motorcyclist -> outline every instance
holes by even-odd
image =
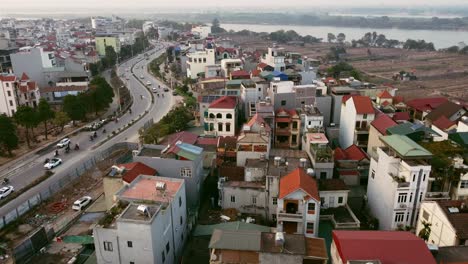
[[[104,130],[101,132],[106,133],[106,129],[102,129]]]
[[[3,181],[4,184],[8,184],[10,182],[9,178],[5,177]]]
[[[97,133],[98,132],[94,131],[93,136],[95,139],[97,137]]]
[[[59,151],[57,150],[55,150],[55,152],[54,156],[59,156]]]
[[[79,144],[77,142],[75,145],[75,150],[79,150]]]

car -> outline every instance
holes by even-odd
[[[6,198],[9,194],[11,194],[14,190],[13,186],[7,186],[0,188],[0,199]]]
[[[147,81],[146,84],[147,86],[151,86],[151,82],[149,81]]]
[[[62,148],[70,144],[71,142],[72,141],[68,138],[65,138],[61,140],[60,141],[57,145],[57,147]]]
[[[168,92],[169,90],[166,86],[164,89],[164,92]]]
[[[173,91],[172,94],[174,96],[178,95],[177,91]]]
[[[144,76],[142,75],[141,74],[140,79],[144,79]]]
[[[153,87],[152,89],[153,93],[156,93],[158,91],[156,87]]]
[[[61,163],[62,165],[62,160],[59,158],[53,158],[49,160],[44,166],[44,168],[49,170],[54,168],[60,165]]]
[[[88,205],[92,200],[93,199],[89,196],[84,196],[74,202],[72,206],[72,209],[78,211],[80,211]]]

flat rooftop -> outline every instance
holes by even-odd
[[[169,203],[181,187],[183,183],[182,179],[169,178],[165,177],[154,176],[140,175],[129,185],[124,187],[116,194],[120,199],[127,200],[141,200],[151,202]],[[165,189],[161,190],[157,189],[156,186],[159,183],[165,183]]]
[[[294,170],[299,167],[301,158],[305,158],[307,161],[306,168],[309,168],[311,166],[310,163],[309,158],[306,152],[301,150],[283,149],[271,149],[270,152],[269,163],[267,175],[270,176],[283,176],[288,174]],[[280,157],[284,159],[284,163],[283,160],[278,167],[274,163],[274,157]]]
[[[159,204],[144,204],[145,207],[146,205],[147,210],[147,214],[145,214],[138,210],[139,205],[141,204],[129,204],[129,205],[121,215],[118,220],[132,220],[150,222],[153,218],[154,214],[155,216],[161,208],[162,206]]]

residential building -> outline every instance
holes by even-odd
[[[276,111],[275,117],[274,136],[274,146],[278,148],[287,148],[298,149],[300,145],[300,135],[301,121],[299,116],[296,110],[286,110],[282,108]]]
[[[370,123],[374,120],[375,115],[372,103],[369,97],[365,96],[344,96],[341,110],[340,121],[340,131],[339,140],[341,148],[346,148],[353,144],[355,144],[363,149],[367,149]]]
[[[317,107],[316,107],[312,105],[306,105],[301,109],[300,113],[303,133],[312,132],[317,132],[319,131],[324,132],[324,117]]]
[[[317,264],[326,264],[328,260],[324,238],[317,238],[307,237],[301,234],[293,234],[262,232],[255,230],[248,230],[236,231],[215,229],[211,237],[209,245],[210,255],[210,264],[238,263],[267,264],[294,263]]]
[[[242,60],[237,58],[232,58],[234,59],[221,59],[220,63],[222,76],[229,78],[231,76],[231,72],[243,69],[243,64]]]
[[[446,117],[445,116],[442,116],[433,122],[432,121],[431,129],[438,134],[433,136],[433,140],[437,142],[440,141],[444,141],[448,139],[449,133],[453,131],[454,133],[457,129],[457,122],[452,121]]]
[[[13,71],[17,74],[21,74],[25,73],[33,80],[37,81],[40,87],[45,87],[49,85],[45,79],[44,72],[47,68],[50,70],[56,68],[57,64],[55,56],[53,52],[44,51],[44,49],[39,47],[23,47],[16,53],[10,55],[12,63]]]
[[[204,73],[205,71],[205,67],[211,65],[215,65],[215,53],[213,48],[206,48],[206,49],[199,51],[199,50],[188,53],[187,56],[188,59],[186,63],[187,67],[187,77],[192,79],[196,79],[199,75],[200,73]]]
[[[466,201],[454,200],[439,200],[435,201],[426,201],[422,202],[417,225],[416,228],[416,235],[424,228],[424,224],[429,223],[431,228],[427,243],[439,246],[439,247],[452,246],[468,246],[468,209],[466,206]]]
[[[376,149],[383,146],[383,144],[380,140],[381,135],[382,136],[387,135],[387,128],[389,128],[397,125],[397,123],[391,118],[387,115],[382,113],[377,115],[376,117],[370,124],[368,142],[367,149],[367,153],[370,155],[375,155]]]
[[[40,93],[39,88],[36,82],[31,80],[30,79],[26,74],[27,73],[23,73],[19,82],[17,88],[16,94],[19,105],[24,105],[29,106],[34,108],[38,106],[41,97]]]
[[[427,114],[436,108],[440,105],[448,101],[448,99],[444,97],[436,97],[434,98],[419,98],[408,101],[406,103],[410,113],[410,116],[414,119],[420,120],[424,120]]]
[[[315,175],[317,179],[331,179],[333,176],[334,166],[333,153],[332,149],[328,145],[329,141],[324,133],[305,133],[302,138],[302,150],[306,152],[311,160]]]
[[[263,100],[265,98],[264,93],[265,92],[262,85],[258,85],[253,81],[249,79],[250,80],[243,80],[241,83],[241,92],[240,97],[245,106],[246,113],[248,116],[253,107],[255,109],[256,102]]]
[[[216,49],[216,59],[217,61],[221,61],[224,59],[234,59],[238,57],[238,50],[231,45],[227,45],[233,47],[226,47],[222,45],[223,46],[217,46]],[[218,41],[217,44],[219,44]]]
[[[444,117],[450,121],[455,122],[456,122],[462,118],[467,112],[467,110],[463,105],[455,103],[450,101],[445,101],[447,102],[442,103],[435,108],[435,109],[431,111],[425,116],[425,120],[427,124],[432,124],[441,118]]]
[[[452,183],[451,197],[455,200],[468,200],[468,167],[464,162],[463,158],[461,157],[455,157],[453,158],[454,168],[459,171],[454,172],[457,173],[460,171],[460,178],[458,182]]]
[[[0,114],[5,114],[8,116],[12,117],[17,110],[19,104],[16,97],[17,79],[15,75],[10,75],[0,74]]]
[[[267,52],[264,57],[261,58],[261,62],[266,64],[270,66],[275,70],[273,71],[278,71],[282,72],[286,69],[285,58],[285,53],[283,48],[275,47],[269,47]]]
[[[203,39],[207,38],[211,33],[211,27],[209,26],[196,26],[191,28],[191,33],[195,35],[196,38]]]
[[[197,119],[200,123],[200,125],[204,126],[205,119],[203,118],[204,116],[204,114],[207,110],[210,104],[214,101],[222,97],[221,95],[200,95],[199,97],[198,95],[199,111],[198,116],[196,116]]]
[[[123,204],[128,204],[118,216],[108,225],[102,226],[98,225],[93,229],[94,245],[96,250],[97,264],[110,263],[122,264],[131,263],[176,263],[180,261],[183,247],[188,236],[185,189],[184,180],[162,177],[140,175],[128,186],[123,187],[116,195],[121,202],[114,210],[119,210]]]
[[[108,33],[104,34],[96,34],[95,39],[95,44],[97,53],[98,52],[99,56],[104,57],[106,54],[106,47],[109,46],[113,48],[116,53],[120,53],[121,45],[120,39],[118,34],[111,34]]]
[[[421,202],[426,198],[426,194],[431,171],[431,166],[427,161],[432,158],[432,153],[422,147],[406,136],[399,135],[381,136],[381,139],[385,146],[377,148],[377,156],[371,158],[367,194],[369,206],[373,215],[379,220],[379,228],[382,230],[394,230],[400,227],[411,226],[415,226]]]
[[[238,109],[238,101],[237,97],[231,96],[224,96],[212,102],[208,108],[204,113],[204,128],[205,134],[209,135],[222,136],[233,136],[236,134]]]
[[[275,111],[281,108],[292,109],[303,108],[306,106],[310,106],[315,104],[316,85],[312,84],[308,85],[296,85],[291,81],[281,81],[277,78],[274,78],[270,85],[267,93],[272,105],[274,105]]]
[[[287,233],[288,234],[303,234],[307,237],[314,237],[318,236],[318,229],[321,203],[316,180],[311,176],[306,174],[303,168],[298,168],[285,176],[281,177],[279,185],[279,195],[277,201],[277,225],[278,231]]]
[[[163,175],[167,177],[178,179],[184,179],[187,199],[187,206],[191,211],[195,210],[199,205],[200,195],[207,172],[203,170],[203,149],[194,145],[178,140],[167,145],[143,145],[140,150],[134,152],[133,162],[140,162],[158,171],[158,175]]]
[[[345,149],[339,148],[339,147],[334,150],[334,159],[337,173],[340,179],[342,179],[346,184],[351,186],[360,185],[366,185],[368,181],[369,169],[370,164],[370,160],[368,156],[362,149],[357,146],[353,144],[349,147]]]
[[[254,104],[250,104],[249,107],[249,117],[253,117],[255,114],[259,114],[271,128],[274,127],[275,113],[274,108],[271,104],[271,103],[263,101],[259,101]]]
[[[263,119],[258,113],[250,119],[248,123],[244,124],[241,135],[237,139],[237,166],[244,166],[247,159],[257,159],[269,157],[269,154],[271,146],[271,134],[272,130],[268,124]]]
[[[351,95],[355,95],[359,94],[357,90],[347,86],[332,86],[332,82],[333,83],[337,82],[335,81],[337,80],[331,79],[327,81],[329,82],[324,82],[327,84],[331,91],[330,95],[331,97],[331,103],[330,124],[339,125],[341,120],[342,105],[344,100],[344,98],[348,99],[350,94]]]
[[[350,190],[346,185],[343,180],[339,179],[320,179],[319,182],[319,193],[321,201],[321,208],[328,208],[347,207],[348,197]]]
[[[376,103],[379,105],[393,104],[393,97],[387,90],[383,90],[383,91],[377,94],[376,99]]]
[[[410,232],[396,231],[387,232],[381,231],[356,231],[334,230],[332,233],[332,242],[330,251],[331,261],[332,264],[349,264],[370,263],[375,264],[396,263],[419,264],[436,264],[435,260],[424,241]]]
[[[48,102],[54,104],[58,104],[62,103],[65,96],[70,95],[77,95],[80,93],[86,92],[90,86],[86,85],[81,85],[77,86],[75,85],[71,85],[67,86],[63,85],[64,86],[58,86],[46,87],[40,88],[40,91],[41,97],[45,98]]]

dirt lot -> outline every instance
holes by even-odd
[[[377,83],[388,83],[393,85],[399,89],[398,94],[403,96],[407,99],[430,96],[445,96],[459,99],[468,100],[468,55],[463,55],[440,52],[427,52],[399,49],[375,48],[355,48],[347,47],[347,53],[348,55],[347,60],[354,66],[362,72],[368,75],[367,79]],[[282,45],[286,51],[291,51],[298,52],[310,58],[325,58],[330,49],[331,44],[327,43],[320,43],[318,44],[300,46]],[[233,36],[232,39],[239,44],[245,51],[266,51],[267,47],[272,45],[272,42],[258,39],[253,37]],[[402,71],[414,71],[419,80],[402,82],[392,80],[392,76],[396,73]]]

